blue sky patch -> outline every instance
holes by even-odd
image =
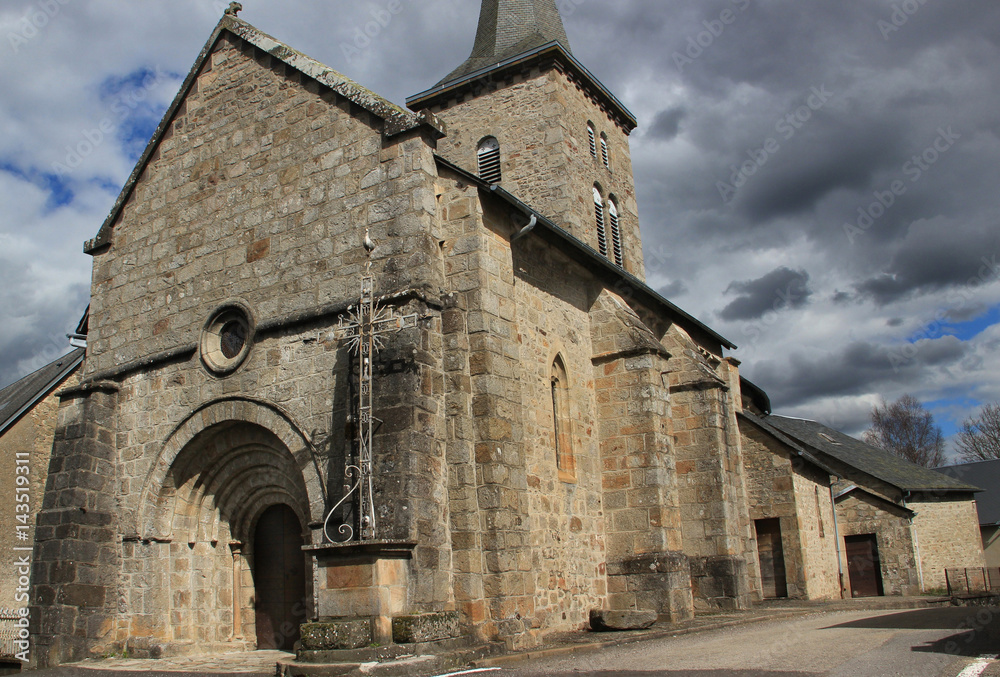
[[[48,193],[48,198],[46,204],[46,210],[51,211],[70,204],[76,196],[65,178],[53,173],[32,169],[27,169],[20,167],[9,161],[0,160],[0,170],[34,185]]]
[[[962,341],[969,341],[993,325],[1000,323],[1000,305],[996,305],[984,313],[968,321],[962,322],[940,322],[927,325],[920,331],[910,337],[909,342],[913,343],[925,339],[936,339],[946,336],[954,336]]]

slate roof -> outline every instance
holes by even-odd
[[[0,436],[13,425],[38,402],[49,394],[83,362],[85,349],[77,349],[20,380],[0,390]]]
[[[936,470],[960,481],[969,481],[986,488],[983,492],[976,496],[980,525],[1000,525],[1000,460],[989,460],[939,468]]]
[[[535,217],[536,223],[528,232],[532,232],[564,247],[563,251],[577,256],[583,261],[599,276],[612,281],[614,288],[625,289],[652,307],[661,310],[668,317],[698,338],[706,339],[723,347],[735,350],[737,346],[702,322],[672,303],[642,281],[614,264],[607,258],[498,185],[487,183],[477,176],[439,156],[434,156],[438,164],[461,175],[468,182],[478,186],[483,191],[492,193],[520,211],[528,218]]]
[[[474,72],[497,64],[552,42],[558,42],[567,53],[572,54],[567,35],[554,0],[483,0],[476,40],[470,57],[461,65],[435,85],[440,86]]]
[[[265,52],[385,121],[385,135],[393,136],[427,124],[443,136],[443,126],[430,112],[413,113],[385,99],[329,67],[295,50],[233,15],[227,14],[222,18],[195,62],[176,97],[162,119],[97,236],[84,244],[84,252],[90,254],[110,243],[113,227],[155,151],[220,38],[227,32]]]
[[[767,419],[759,417],[748,411],[745,410],[737,414],[738,418],[746,420],[793,450],[795,454],[804,459],[813,465],[832,475],[837,473],[813,453],[795,440],[785,434],[768,423]]]
[[[906,492],[956,492],[965,493],[982,491],[982,489],[939,472],[916,465],[885,451],[871,446],[840,432],[813,421],[771,415],[765,418],[767,423],[813,450]]]

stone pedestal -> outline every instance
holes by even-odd
[[[408,614],[407,595],[409,580],[409,561],[416,543],[404,541],[387,541],[383,540],[309,546],[302,549],[316,558],[319,573],[317,584],[317,612],[320,622],[335,621],[370,621],[371,635],[369,643],[386,645],[392,643],[392,618]],[[355,627],[350,634],[356,646],[358,631]]]

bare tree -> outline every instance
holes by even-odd
[[[979,415],[966,419],[958,435],[956,442],[960,454],[966,461],[976,461],[1000,459],[1000,401],[985,406]]]
[[[909,395],[903,395],[900,399],[890,404],[883,400],[882,404],[874,407],[871,414],[872,427],[864,433],[864,438],[867,443],[899,456],[918,465],[931,468],[938,467],[944,464],[944,438],[940,427],[935,424],[932,416],[917,399]]]

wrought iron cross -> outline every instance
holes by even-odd
[[[346,342],[351,352],[358,357],[359,377],[356,429],[357,433],[358,451],[356,464],[348,460],[344,478],[353,483],[345,495],[328,513],[324,521],[324,535],[328,541],[334,542],[328,531],[328,525],[335,512],[357,492],[359,507],[359,541],[374,540],[377,536],[376,513],[374,504],[372,438],[375,418],[373,414],[373,357],[383,346],[384,337],[388,334],[417,326],[418,314],[400,315],[392,308],[380,307],[374,298],[374,277],[371,273],[371,254],[375,246],[366,230],[365,245],[369,257],[361,283],[361,292],[358,305],[349,308],[347,316],[341,318],[335,333],[336,338]],[[346,537],[342,542],[355,540],[354,526],[345,522],[336,529],[339,534]]]

